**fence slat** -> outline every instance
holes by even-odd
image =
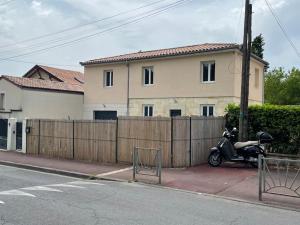
[[[27,153],[32,154],[39,154],[50,157],[92,161],[96,162],[113,163],[119,162],[132,163],[132,152],[135,146],[145,148],[158,148],[162,150],[162,165],[165,167],[171,167],[171,147],[173,152],[173,167],[186,167],[206,163],[210,148],[216,144],[222,133],[225,122],[224,118],[208,117],[210,118],[198,117],[177,117],[173,118],[173,126],[170,118],[162,117],[119,117],[117,121],[108,120],[104,121],[72,120],[28,120],[26,125],[32,129],[27,136]],[[140,154],[141,158],[146,161],[154,156]]]

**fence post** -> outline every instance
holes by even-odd
[[[22,153],[26,154],[27,150],[26,151],[27,147],[27,131],[26,133],[27,127],[27,119],[25,118],[22,122]]]
[[[118,118],[117,116],[116,123],[116,133],[115,136],[116,134],[115,142],[116,140],[115,149],[115,160],[117,164],[118,162]]]
[[[8,120],[7,137],[7,150],[16,150],[16,132],[17,126],[16,128],[17,120],[16,118],[9,118]]]
[[[72,157],[74,160],[75,156],[75,122],[73,119],[73,141],[72,139],[73,143],[71,144],[73,144],[72,149],[73,147],[72,152]]]
[[[262,156],[260,153],[258,156],[258,176],[259,182],[258,189],[259,201],[262,201]]]
[[[159,171],[159,175],[158,173],[159,177],[159,184],[161,184],[161,174],[162,170],[161,172],[162,168],[162,149],[160,149],[158,153],[159,155],[159,166],[158,164],[159,168],[158,167]]]
[[[190,133],[189,148],[189,165],[191,168],[192,164],[192,118],[190,115],[189,119],[190,125]]]
[[[38,156],[40,153],[40,143],[41,129],[41,122],[42,121],[38,120],[38,130],[39,128],[38,137]]]
[[[137,180],[136,179],[136,149],[138,148],[134,147],[133,154],[132,153],[133,161],[132,159],[133,163],[133,181]]]
[[[174,140],[173,133],[173,117],[171,117],[171,166],[173,169],[174,165],[174,161],[173,146],[173,138]]]

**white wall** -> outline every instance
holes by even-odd
[[[23,99],[22,103],[23,107],[22,115],[22,119],[27,118],[53,119],[82,119],[83,107],[83,95],[81,94],[68,93],[48,91],[44,91],[28,89],[23,89]]]
[[[9,118],[10,116],[9,112],[12,110],[20,110],[22,107],[22,90],[18,87],[7,81],[3,79],[0,79],[0,93],[4,93],[5,94],[4,105],[4,110],[1,110],[0,113],[0,118]]]
[[[0,92],[5,93],[5,110],[0,111],[0,118],[17,118],[19,121],[25,118],[55,119],[83,119],[83,95],[81,94],[70,93],[49,91],[45,90],[29,89],[22,89],[16,86],[5,80],[1,79],[0,82]]]

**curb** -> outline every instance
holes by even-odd
[[[31,170],[43,172],[53,174],[62,175],[76,178],[92,180],[103,180],[110,181],[123,182],[127,182],[127,180],[118,179],[116,178],[100,177],[90,174],[86,174],[77,172],[62,170],[60,170],[52,168],[35,166],[34,165],[17,163],[9,161],[6,161],[0,160],[0,165],[10,166],[13,167]]]
[[[9,161],[0,161],[1,166],[2,165],[9,166],[26,169],[49,173],[61,175],[67,176],[84,179],[93,179],[94,176],[92,175],[75,172],[68,171],[64,170],[59,170],[51,168],[45,167],[34,166],[29,164],[25,164],[17,163]]]

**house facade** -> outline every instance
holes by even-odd
[[[86,61],[81,63],[84,67],[85,81],[84,110],[83,115],[85,119],[98,119],[113,118],[118,115],[141,116],[183,116],[188,115],[219,116],[224,115],[224,110],[229,103],[235,103],[239,104],[240,96],[242,61],[242,53],[238,44],[203,44],[198,45],[175,48],[141,52]],[[261,104],[263,100],[263,83],[264,69],[267,63],[256,56],[251,56],[249,104]]]
[[[22,120],[26,118],[39,119],[82,119],[83,96],[84,92],[82,87],[83,81],[83,74],[74,70],[73,76],[71,71],[48,67],[46,69],[53,69],[52,73],[44,69],[40,66],[34,66],[30,74],[26,73],[24,77],[8,76],[4,75],[0,76],[0,119],[15,118],[19,120]]]

